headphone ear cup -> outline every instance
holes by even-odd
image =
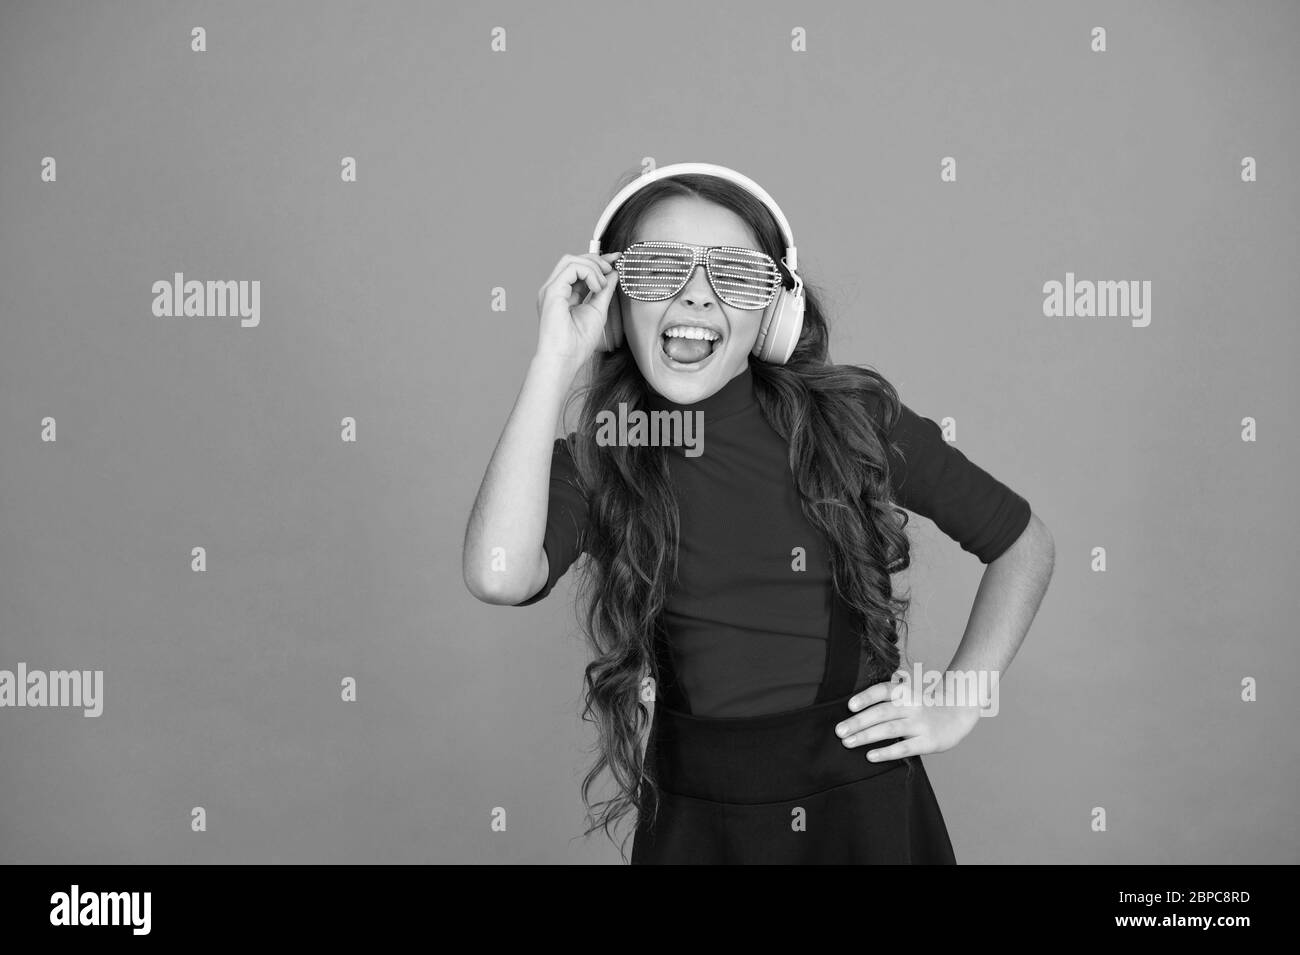
[[[796,346],[802,329],[804,305],[804,296],[794,294],[783,288],[765,312],[753,354],[766,363],[783,365],[788,361]]]

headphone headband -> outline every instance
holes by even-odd
[[[764,203],[774,216],[786,242],[785,264],[793,274],[798,268],[796,247],[788,221],[777,204],[765,190],[750,178],[730,168],[716,164],[691,162],[670,164],[638,177],[621,189],[606,207],[599,219],[590,242],[589,253],[601,254],[601,237],[610,220],[616,212],[631,195],[653,182],[669,176],[687,174],[703,174],[725,179],[743,187]]]

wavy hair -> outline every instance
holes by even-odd
[[[628,347],[613,352],[593,354],[589,382],[569,399],[582,401],[577,428],[566,438],[588,501],[589,515],[578,582],[585,609],[581,623],[593,655],[585,669],[583,720],[598,726],[598,754],[581,787],[589,824],[584,836],[602,828],[611,840],[617,823],[634,810],[652,823],[658,812],[658,788],[641,746],[651,716],[639,693],[646,674],[659,677],[653,642],[671,583],[676,579],[679,514],[665,455],[655,446],[597,446],[596,416],[603,410],[647,408],[650,391]],[[830,362],[827,324],[817,293],[805,278],[805,311],[802,331],[790,361],[780,367],[749,357],[756,398],[765,419],[788,444],[790,465],[806,519],[828,542],[834,588],[851,609],[862,643],[857,688],[888,680],[901,661],[910,596],[894,597],[890,577],[911,565],[906,512],[892,503],[886,442],[900,412],[896,389],[874,370]],[[662,178],[634,194],[612,218],[601,240],[605,251],[627,247],[639,220],[657,202],[673,196],[697,197],[727,208],[743,219],[781,270],[787,290],[795,284],[783,262],[785,239],[767,207],[743,188],[718,177],[695,174]],[[607,768],[617,789],[612,797],[592,803],[592,786]]]

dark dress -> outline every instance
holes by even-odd
[[[870,683],[851,609],[834,594],[827,541],[804,517],[789,466],[787,445],[760,414],[749,367],[714,394],[691,406],[677,405],[652,392],[652,410],[703,411],[703,453],[693,457],[680,448],[664,448],[681,514],[677,583],[671,589],[655,642],[659,677],[646,757],[661,794],[657,819],[640,819],[633,846],[632,863],[954,863],[948,833],[920,757],[874,763],[864,758],[868,749],[890,745],[892,739],[848,749],[834,733],[834,725],[851,715],[846,701]],[[986,564],[1013,544],[1031,519],[1028,502],[944,441],[938,425],[905,406],[889,438],[902,453],[889,452],[894,502],[926,518]],[[565,441],[555,441],[544,546],[551,566],[548,581],[523,607],[543,599],[581,553],[587,505]],[[805,569],[795,569],[796,548],[802,548]]]

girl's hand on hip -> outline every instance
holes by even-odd
[[[904,680],[874,684],[849,699],[849,708],[857,714],[835,725],[835,731],[846,747],[856,748],[887,739],[900,738],[898,742],[871,750],[865,756],[875,762],[949,750],[968,735],[979,720],[981,708],[977,705],[939,705],[923,699],[922,691],[910,684],[905,671],[901,671]]]

